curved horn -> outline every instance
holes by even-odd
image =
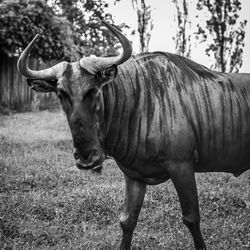
[[[94,74],[114,64],[118,65],[123,63],[124,62],[129,59],[132,53],[132,48],[129,40],[117,29],[113,26],[103,21],[101,22],[117,37],[120,42],[122,46],[122,51],[119,55],[112,57],[90,57],[82,58],[80,61],[80,65],[92,74]]]
[[[36,71],[29,69],[28,65],[28,61],[30,53],[33,47],[39,36],[39,34],[37,34],[33,39],[22,53],[18,60],[17,65],[19,72],[27,78],[34,79],[38,79],[51,80],[56,78],[56,72],[54,67],[49,68],[47,69]]]

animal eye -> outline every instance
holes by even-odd
[[[60,99],[67,96],[69,94],[65,93],[67,92],[62,89],[57,89],[57,95]]]
[[[60,90],[57,90],[57,93],[56,93],[59,98],[62,98],[63,93],[62,92],[64,91]]]
[[[91,89],[89,89],[83,96],[82,101],[85,101],[87,97],[88,98],[91,98],[95,95],[93,94],[97,91],[93,88]]]

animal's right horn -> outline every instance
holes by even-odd
[[[118,65],[121,64],[126,61],[131,57],[132,53],[132,48],[130,42],[118,29],[111,25],[103,21],[102,22],[114,35],[118,39],[122,46],[122,51],[119,55],[110,57],[90,57],[82,58],[80,61],[80,65],[88,71],[93,74],[94,74],[114,64]]]
[[[50,68],[42,70],[37,71],[31,70],[28,66],[28,59],[31,51],[33,47],[39,36],[38,33],[33,39],[22,53],[18,60],[17,65],[19,72],[27,78],[32,79],[33,79],[53,80],[57,78],[56,69],[56,67],[54,66]]]

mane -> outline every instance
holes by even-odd
[[[158,52],[148,53],[142,53],[138,55],[135,56],[135,59],[139,59],[154,55],[162,55],[166,57],[169,61],[171,65],[172,62],[176,67],[178,67],[182,73],[190,79],[193,80],[197,80],[197,78],[212,79],[216,78],[218,73],[211,70],[206,67],[191,60],[185,57],[178,55],[170,53],[157,51]]]

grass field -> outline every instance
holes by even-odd
[[[66,120],[61,112],[53,113],[44,111],[37,113],[25,113],[6,116],[0,116],[0,249],[114,249],[118,247],[121,236],[118,220],[123,200],[123,175],[113,161],[106,162],[102,174],[98,174],[90,171],[79,171],[74,165],[72,143]],[[196,174],[199,193],[201,215],[202,219],[201,226],[208,249],[250,249],[250,170],[237,178],[227,174]],[[188,231],[182,222],[180,207],[176,193],[170,181],[157,186],[149,186],[143,207],[133,239],[133,249],[193,249],[193,244]]]

